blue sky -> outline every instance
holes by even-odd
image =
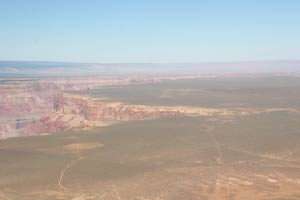
[[[300,59],[300,1],[296,0],[202,0],[86,0],[0,0],[0,60],[25,60],[95,62],[202,62],[212,61],[214,62],[256,60]]]

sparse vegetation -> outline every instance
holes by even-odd
[[[138,121],[125,121],[102,127],[96,127],[88,130],[68,131],[59,132],[51,135],[9,139],[0,141],[0,197],[10,200],[23,199],[139,199],[254,199],[295,199],[300,193],[300,169],[299,124],[300,114],[296,112],[284,111],[274,111],[265,113],[240,116],[180,116]],[[184,87],[187,94],[182,99],[177,92],[170,98],[176,102],[175,98],[179,96],[182,103],[189,99],[189,91],[194,92],[202,80],[169,81],[156,85],[127,86],[123,89],[134,91],[138,88],[155,88],[156,92],[151,94],[153,99],[160,99],[161,92],[170,87],[172,91],[184,91],[178,87]],[[277,95],[287,98],[283,93],[275,93],[271,86],[276,79],[271,79],[272,83],[265,82],[267,86],[256,89],[255,81],[245,80],[248,84],[239,86],[252,94],[257,94],[263,88],[264,93],[272,98]],[[217,95],[225,94],[232,97],[224,98],[228,100],[237,98],[239,88],[232,89],[233,93],[224,91],[223,84],[212,87],[208,83],[209,93]],[[111,96],[104,92],[100,96],[124,100],[124,95],[116,97],[123,88],[111,89]],[[288,106],[297,109],[290,101],[283,103],[274,101],[270,105]],[[259,101],[251,101],[247,106],[268,106],[260,102],[262,98],[258,96]],[[89,94],[96,92],[98,96],[100,91],[109,91],[104,89],[84,91]],[[203,98],[204,93],[197,93],[198,97],[192,101]],[[291,86],[287,79],[282,84]],[[227,84],[233,81],[228,79]],[[244,96],[245,91],[239,94]]]

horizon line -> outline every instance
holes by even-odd
[[[39,60],[0,60],[0,62],[34,62],[39,63],[37,62],[44,63],[60,63],[79,64],[222,64],[241,63],[248,63],[267,62],[300,62],[300,59],[267,59],[265,60],[242,60],[222,61],[209,61],[181,62],[91,62],[71,61],[63,61]]]

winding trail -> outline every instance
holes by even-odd
[[[116,198],[117,200],[121,200],[121,198],[118,191],[116,186],[114,184],[112,191],[113,189],[114,194],[115,192]]]
[[[223,154],[221,150],[219,142],[216,140],[215,136],[211,131],[215,130],[214,129],[214,127],[208,127],[206,131],[208,132],[210,136],[214,143],[218,153],[218,156],[216,160],[217,160],[217,163],[221,165],[221,164],[225,164],[223,162]]]
[[[63,178],[65,174],[72,165],[73,165],[82,159],[84,158],[80,156],[80,157],[68,163],[65,167],[61,172],[61,174],[60,178],[58,182],[58,185],[61,189],[66,190],[67,188],[63,186],[62,181],[63,183]]]
[[[115,191],[115,192],[118,200],[121,200],[118,190]]]

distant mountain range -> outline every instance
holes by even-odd
[[[111,75],[113,74],[117,75],[138,74],[155,74],[178,73],[262,73],[285,72],[289,72],[300,71],[300,60],[283,60],[279,61],[247,61],[243,62],[205,63],[134,63],[115,63],[117,64],[109,63],[82,63],[60,62],[32,61],[0,61],[0,77],[50,77],[75,76]]]

